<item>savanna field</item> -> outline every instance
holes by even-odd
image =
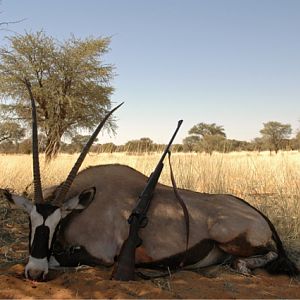
[[[237,152],[224,154],[218,153],[209,154],[177,153],[172,153],[172,165],[178,187],[206,193],[226,193],[233,194],[246,200],[266,214],[274,224],[290,256],[300,266],[300,177],[300,152],[293,151],[289,152],[280,152],[276,155],[268,152]],[[11,210],[8,204],[0,199],[0,267],[4,267],[18,264],[22,265],[26,263],[28,242],[27,216],[19,209]],[[32,160],[31,155],[0,155],[0,162],[1,173],[0,178],[0,187],[10,189],[17,193],[32,193]],[[161,155],[161,153],[137,155],[122,153],[101,154],[91,153],[86,158],[81,169],[95,165],[116,163],[128,165],[147,175],[153,171]],[[49,163],[45,164],[43,154],[40,158],[41,164],[42,183],[44,187],[60,183],[65,179],[78,155],[60,154],[56,159]],[[160,281],[153,282],[154,287],[169,292],[173,292],[177,289],[170,278]],[[166,159],[164,169],[160,179],[160,183],[171,185],[168,163]],[[248,294],[235,294],[230,285],[226,287],[226,283],[230,279],[226,279],[224,284],[225,288],[230,290],[230,297],[239,296],[245,298]],[[167,297],[167,294],[144,294],[136,292],[139,297]],[[79,294],[83,297],[98,297],[98,294]],[[179,296],[194,298],[192,294],[184,295],[177,291]],[[21,276],[24,267],[20,267],[16,272]],[[120,293],[121,297],[128,297],[128,294]],[[24,294],[13,294],[13,296],[24,296]],[[261,293],[256,297],[265,297]],[[54,294],[58,297],[67,295]],[[110,295],[101,295],[105,297],[110,297]],[[54,296],[46,294],[42,296]],[[69,295],[76,298],[74,294]]]

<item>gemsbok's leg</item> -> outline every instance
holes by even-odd
[[[247,275],[251,274],[251,270],[256,268],[263,267],[270,262],[274,260],[278,257],[277,253],[273,251],[271,251],[264,255],[254,256],[246,258],[236,258],[233,262],[232,266],[236,271],[245,275]]]

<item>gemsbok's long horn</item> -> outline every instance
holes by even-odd
[[[30,82],[27,80],[25,80],[26,86],[30,97],[32,110],[32,148],[33,168],[34,190],[34,202],[36,203],[40,203],[44,201],[43,198],[41,180],[40,173],[39,158],[38,139],[37,120],[37,116],[36,109],[35,100],[32,93],[31,86]]]
[[[88,152],[91,146],[102,128],[107,120],[112,114],[115,111],[125,102],[123,102],[109,112],[100,123],[84,147],[79,156],[77,160],[65,181],[60,187],[56,197],[53,202],[55,204],[59,204],[63,202],[76,176],[78,171]]]

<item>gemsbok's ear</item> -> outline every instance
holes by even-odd
[[[93,200],[96,192],[96,188],[94,187],[87,189],[82,192],[74,197],[68,200],[63,204],[62,209],[63,217],[64,217],[74,210],[83,210],[89,206],[89,205]]]
[[[29,215],[34,205],[31,201],[24,197],[10,193],[8,190],[1,190],[1,193],[3,197],[11,203],[15,204],[16,206],[21,208],[25,210]]]

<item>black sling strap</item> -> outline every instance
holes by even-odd
[[[177,187],[172,167],[171,162],[171,153],[169,150],[168,155],[168,156],[170,171],[170,175],[174,193],[176,198],[181,206],[184,214],[185,225],[186,231],[186,250],[182,260],[179,266],[177,269],[172,271],[168,270],[168,272],[160,272],[160,274],[156,275],[148,275],[140,271],[136,272],[136,276],[137,275],[143,279],[147,280],[169,276],[173,273],[174,273],[178,271],[183,267],[185,262],[187,258],[189,241],[190,231],[190,222],[189,213],[184,201],[180,195]]]
[[[186,250],[185,255],[183,259],[180,264],[180,267],[182,267],[187,257],[188,246],[189,244],[190,226],[190,222],[189,213],[184,201],[180,195],[176,184],[175,179],[172,168],[171,163],[171,153],[169,150],[168,155],[168,156],[170,171],[170,175],[173,188],[175,196],[182,208],[184,215],[186,231]]]

